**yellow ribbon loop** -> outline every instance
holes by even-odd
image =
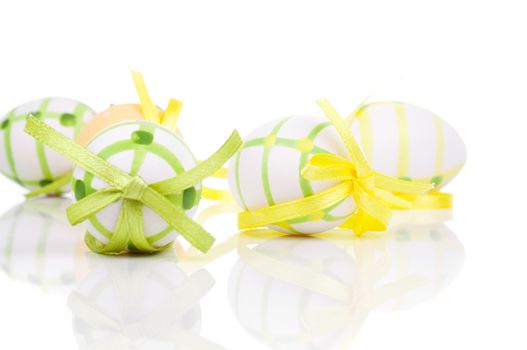
[[[390,206],[410,208],[414,197],[432,189],[432,185],[397,179],[379,173],[372,170],[356,141],[348,125],[333,107],[324,98],[317,102],[337,132],[345,146],[349,159],[333,154],[318,154],[313,156],[301,173],[304,178],[311,181],[333,181],[338,183],[334,187],[309,197],[256,210],[243,212],[239,216],[239,228],[252,228],[289,220],[319,212],[352,196],[357,206],[357,210],[341,227],[352,228],[357,235],[367,231],[385,231],[391,216]]]
[[[177,129],[177,124],[182,106],[182,102],[178,100],[174,99],[170,99],[169,103],[166,109],[161,118],[162,125],[174,131]]]

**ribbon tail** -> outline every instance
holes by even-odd
[[[118,201],[121,197],[121,192],[111,187],[96,192],[78,201],[67,208],[67,216],[69,221],[72,225],[76,225],[90,217],[109,205]]]
[[[346,123],[329,102],[325,99],[320,99],[316,102],[324,112],[331,123],[335,128],[344,143],[353,163],[357,170],[357,172],[361,177],[366,175],[371,172],[367,161],[356,141],[351,131],[348,127]]]
[[[353,229],[357,236],[369,231],[384,231],[387,229],[389,221],[391,217],[391,211],[377,199],[366,193],[362,188],[357,187],[354,194],[355,199],[359,209],[340,227]]]
[[[159,182],[150,185],[151,188],[163,195],[178,193],[194,185],[203,179],[210,176],[223,167],[223,164],[234,155],[242,144],[243,143],[240,136],[237,131],[234,131],[225,143],[210,157],[185,173],[181,174],[176,177]]]
[[[144,81],[142,74],[133,70],[131,73],[138,96],[140,100],[141,107],[146,120],[159,124],[160,122],[158,112],[156,107],[152,101],[149,94]]]
[[[117,224],[117,230],[122,229],[126,230],[129,240],[138,251],[151,253],[162,250],[165,246],[155,247],[150,243],[145,235],[143,219],[143,204],[139,201],[124,199],[123,202],[123,206],[121,210],[122,214],[121,219]]]
[[[107,183],[118,188],[123,188],[131,181],[131,176],[115,166],[105,161],[93,153],[87,150],[72,140],[66,137],[35,117],[28,117],[24,131],[37,140],[86,170]]]
[[[174,205],[162,195],[151,188],[146,188],[143,198],[144,203],[158,214],[172,227],[177,231],[193,246],[205,253],[208,251],[213,244],[215,240],[205,229],[188,217],[183,209]]]
[[[163,125],[173,131],[176,131],[180,112],[182,107],[182,102],[178,100],[174,99],[170,99],[169,103],[165,111],[162,116],[162,125]]]
[[[401,197],[408,201],[412,204],[412,209],[420,209],[424,210],[429,209],[447,209],[452,208],[453,204],[453,195],[449,193],[432,191],[426,194],[418,195],[401,195]]]
[[[42,195],[52,194],[52,193],[56,194],[60,194],[63,187],[67,185],[70,181],[72,176],[72,172],[68,172],[68,173],[58,178],[51,183],[43,187],[26,194],[25,197],[30,198],[36,197]]]
[[[252,211],[246,211],[239,214],[238,219],[238,227],[241,229],[250,229],[290,220],[319,212],[323,208],[327,208],[340,202],[349,196],[352,192],[352,188],[348,182],[343,182],[329,189],[308,197],[268,207],[262,208]]]
[[[411,201],[402,197],[401,195],[396,195],[391,192],[384,190],[379,189],[375,189],[374,192],[376,197],[378,198],[390,208],[393,209],[412,209],[413,205]]]
[[[209,200],[218,201],[231,201],[233,198],[229,190],[224,190],[214,189],[203,185],[202,190],[202,197]]]
[[[376,172],[374,174],[375,182],[376,186],[382,189],[389,191],[398,193],[411,194],[417,195],[433,189],[433,185],[412,181],[403,180],[395,178]]]

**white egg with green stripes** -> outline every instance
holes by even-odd
[[[133,176],[140,176],[149,184],[154,183],[174,177],[193,168],[197,165],[197,161],[183,140],[170,130],[158,124],[145,121],[126,121],[108,127],[95,136],[85,148],[117,167]],[[87,233],[103,244],[107,244],[113,235],[122,204],[122,199],[98,212],[83,223],[87,229]],[[156,247],[163,247],[176,239],[179,234],[156,213],[147,206],[143,206],[143,229],[149,243]],[[107,183],[76,166],[73,173],[73,180],[72,184],[76,200],[80,200],[94,192],[108,187]],[[201,197],[201,183],[181,193],[165,196],[174,204],[185,209],[187,216],[192,217],[195,213]],[[128,252],[137,250],[130,241],[127,248]]]
[[[0,123],[0,170],[4,175],[28,189],[34,190],[51,183],[58,178],[73,170],[73,164],[68,160],[35,140],[23,131],[28,115],[33,115],[39,118],[49,125],[68,137],[76,139],[86,122],[90,120],[96,113],[85,104],[71,99],[63,98],[45,98],[26,103],[8,112]]]
[[[24,281],[52,293],[69,293],[73,288],[79,273],[78,269],[84,258],[84,252],[82,238],[82,232],[80,228],[71,226],[66,217],[66,208],[72,204],[71,199],[56,197],[48,198],[44,197],[25,201],[9,210],[0,217],[0,267],[11,278],[18,281]]]
[[[146,259],[123,258],[119,259],[92,258],[87,272],[75,291],[69,295],[67,305],[73,315],[73,330],[79,349],[218,349],[218,347],[202,347],[206,340],[200,337],[201,323],[201,313],[200,300],[214,284],[214,279],[203,269],[188,277],[178,266],[178,258],[171,255],[173,251],[167,250]]]
[[[358,110],[351,124],[352,130],[363,150],[373,169],[386,175],[421,182],[434,184],[438,189],[444,186],[458,174],[466,161],[466,148],[460,135],[447,123],[435,114],[423,108],[406,103],[398,102],[375,102],[364,106]]]
[[[325,118],[309,116],[292,116],[273,121],[256,129],[247,136],[241,149],[230,162],[228,170],[229,187],[237,203],[245,210],[251,211],[311,196],[338,184],[333,181],[308,181],[301,176],[301,172],[313,155],[323,153],[333,153],[349,159],[345,148],[334,127]],[[287,233],[310,234],[324,232],[336,227],[346,221],[356,209],[354,199],[350,197],[332,207],[284,222],[272,223],[268,228]]]
[[[252,248],[244,245],[238,248],[240,258],[230,272],[228,282],[228,296],[233,313],[246,331],[260,342],[274,349],[316,350],[337,349],[346,349],[339,345],[349,332],[349,324],[342,319],[343,314],[352,315],[354,297],[357,291],[359,266],[345,249],[327,240],[316,238],[302,239],[286,236],[263,241]]]

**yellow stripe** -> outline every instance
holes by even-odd
[[[434,121],[436,133],[436,157],[435,170],[435,174],[441,174],[443,166],[444,159],[445,153],[445,144],[443,124],[441,119],[437,116],[434,115]]]
[[[409,174],[410,145],[408,121],[405,109],[403,104],[398,103],[393,105],[396,112],[399,134],[399,151],[397,169],[397,174],[399,177],[408,176]]]
[[[366,157],[371,164],[372,160],[373,150],[373,130],[369,113],[367,109],[362,109],[359,116],[358,115],[360,138],[361,144],[365,153]]]

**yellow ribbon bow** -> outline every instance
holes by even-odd
[[[390,207],[411,208],[413,204],[403,196],[413,196],[421,194],[432,189],[432,185],[403,180],[387,176],[372,170],[363,154],[346,122],[330,104],[326,99],[316,101],[339,135],[345,146],[349,159],[333,154],[318,154],[313,156],[306,167],[302,171],[302,176],[309,180],[316,181],[335,181],[339,183],[331,188],[309,197],[253,211],[240,213],[239,218],[239,228],[252,228],[289,220],[314,213],[339,203],[352,195],[358,209],[341,227],[352,228],[357,235],[367,231],[385,231],[391,216]]]

